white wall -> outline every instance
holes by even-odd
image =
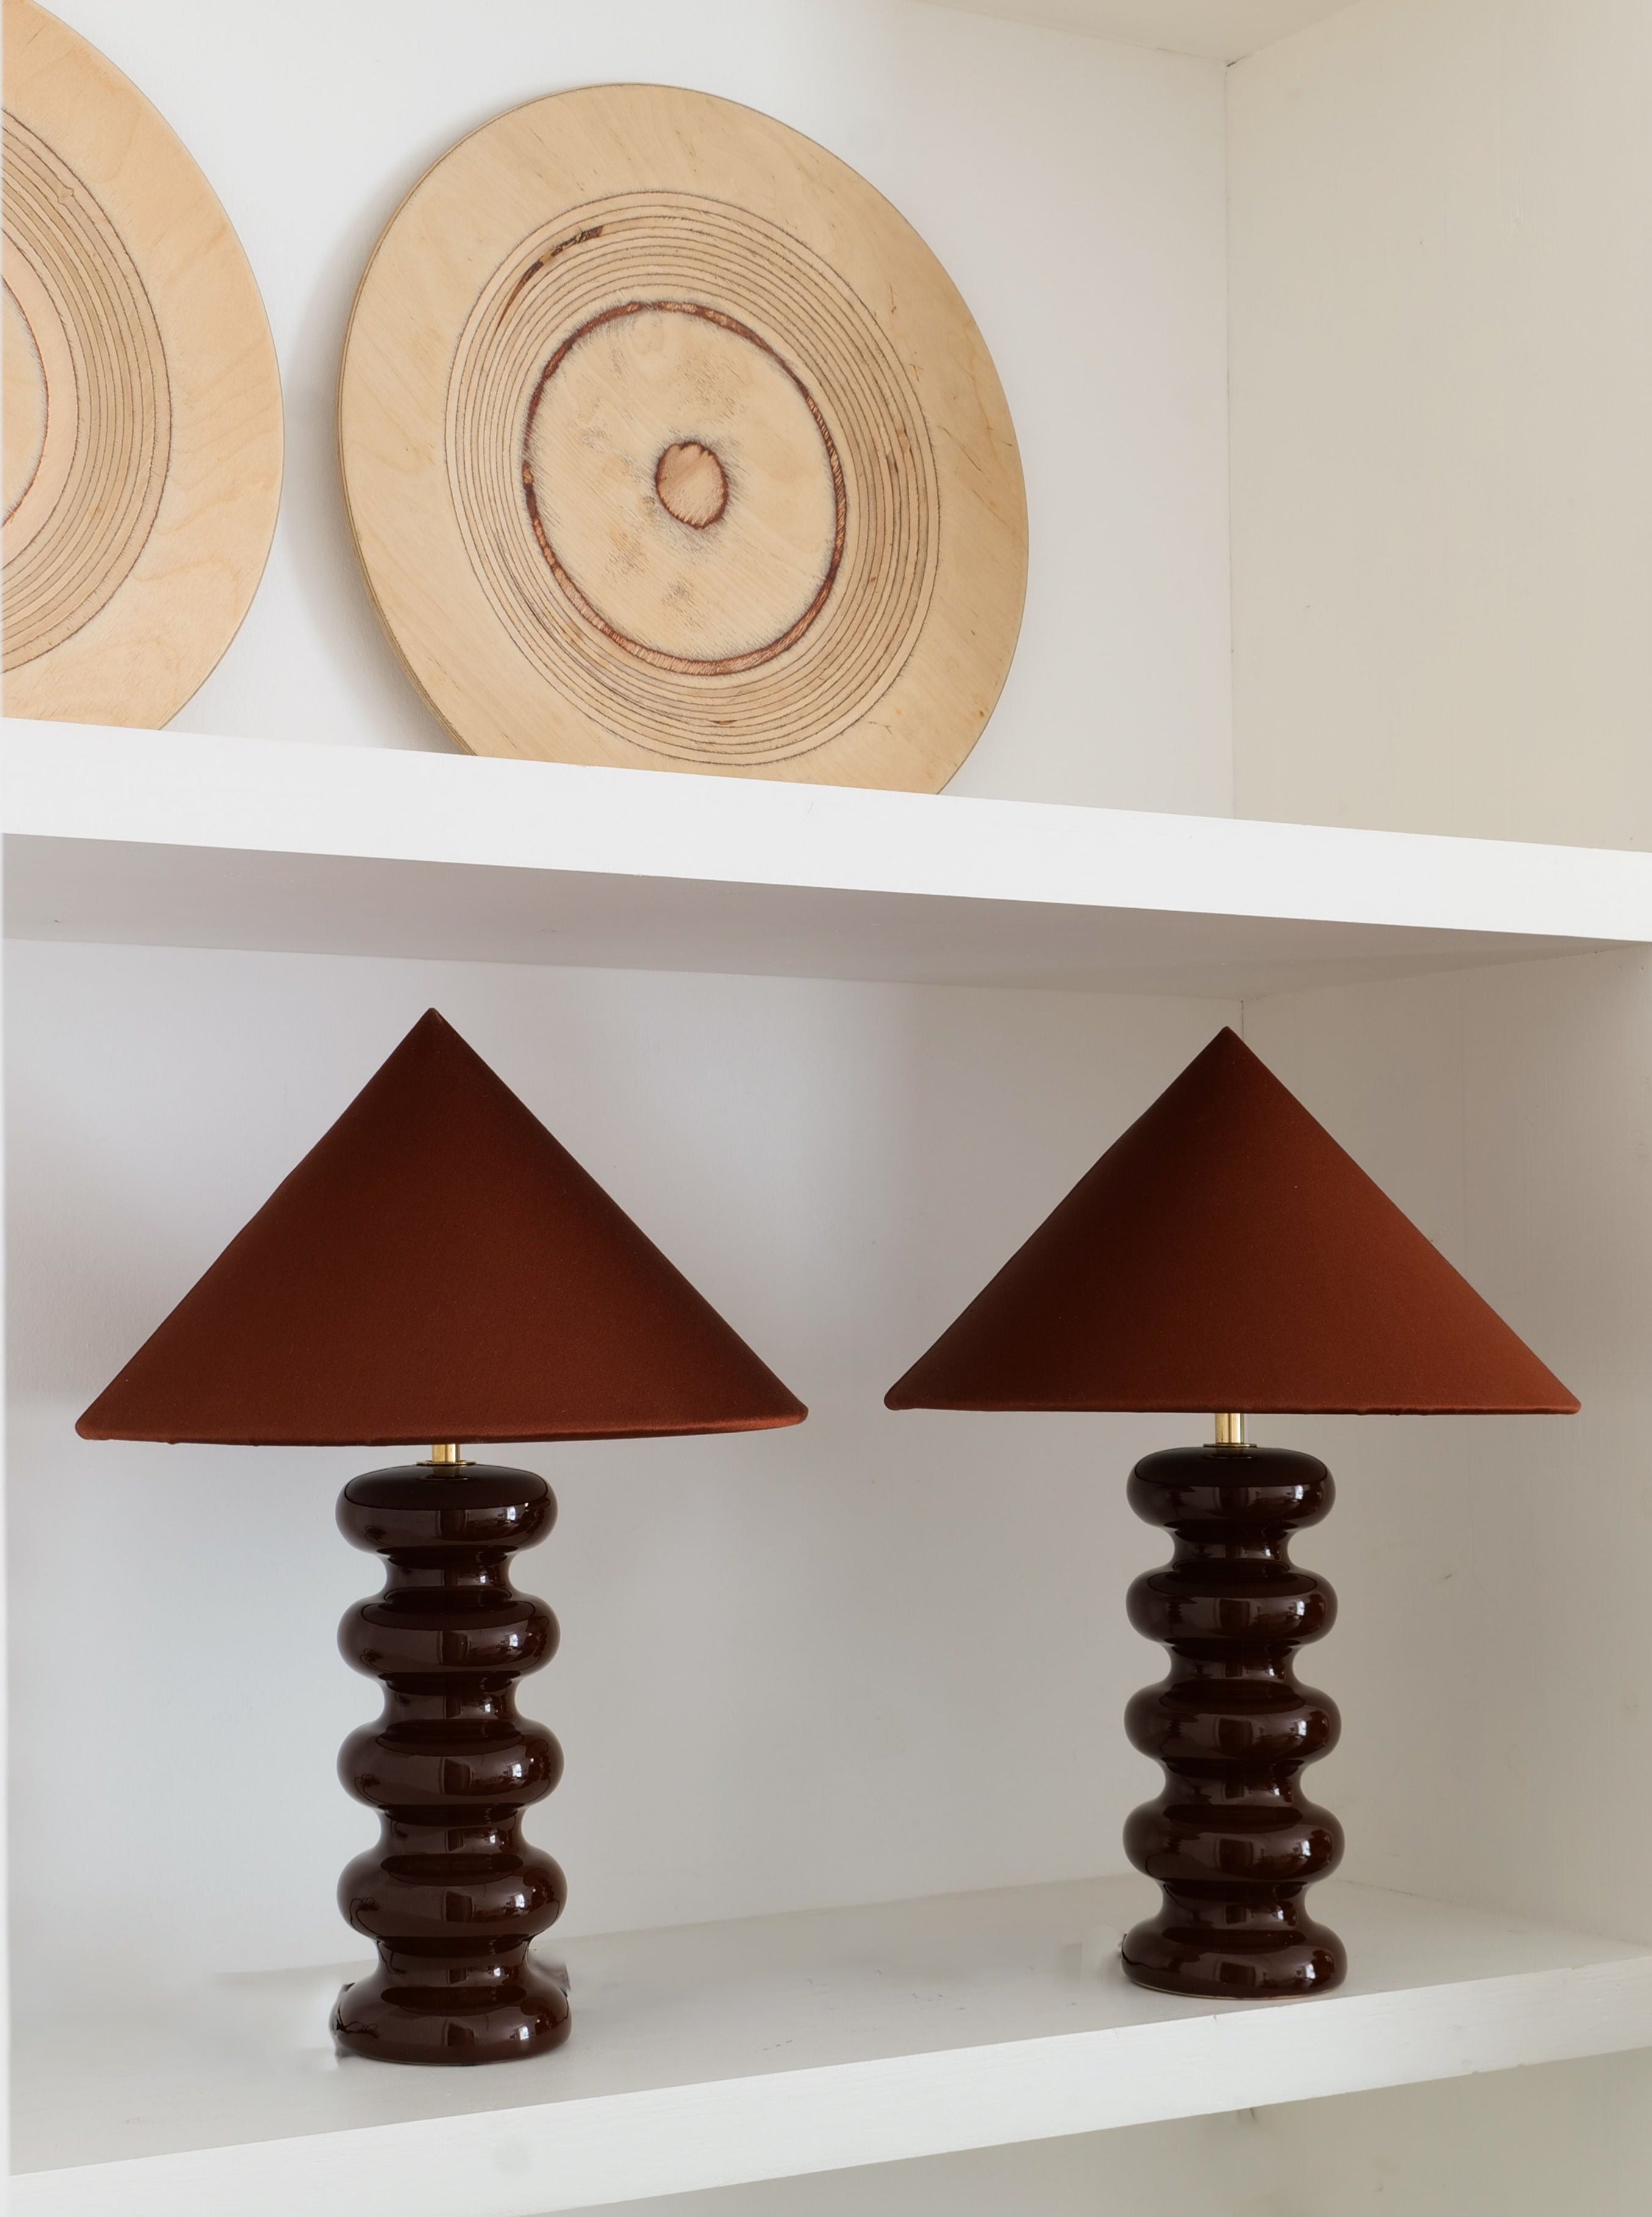
[[[299,0],[233,11],[231,35],[219,0],[65,0],[58,11],[131,73],[180,133],[226,204],[264,293],[283,369],[289,446],[286,496],[271,567],[241,637],[178,722],[199,731],[395,745],[447,746],[385,642],[361,585],[339,497],[332,420],[338,360],[353,292],[377,236],[408,187],[456,138],[506,107],[563,87],[620,78],[678,82],[751,102],[811,134],[860,170],[905,212],[953,274],[994,351],[1022,442],[1034,548],[1020,652],[996,718],[953,785],[957,791],[1222,814],[1231,808],[1227,562],[1223,89],[1218,63],[1128,49],[900,0],[608,0],[589,6],[527,0]]]
[[[1572,1418],[1271,1420],[1268,1433],[1325,1454],[1340,1477],[1338,1510],[1312,1537],[1313,1557],[1346,1597],[1322,1675],[1345,1709],[1345,1743],[1313,1775],[1347,1824],[1361,1874],[1403,1890],[1502,1906],[1579,1927],[1652,1939],[1643,1844],[1652,1835],[1652,1668],[1648,1665],[1645,1595],[1652,1589],[1652,1485],[1645,1445],[1652,1423],[1652,960],[1639,953],[1595,956],[1267,1001],[1247,1010],[1248,1039],[1579,1395],[1584,1412]]]
[[[1652,839],[1652,9],[1634,0],[1366,0],[1230,71],[1236,804],[1245,814],[1632,847]]]

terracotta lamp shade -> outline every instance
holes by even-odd
[[[1285,1412],[1575,1412],[1578,1401],[1232,1031],[1224,1028],[1106,1153],[885,1398],[890,1408]]]
[[[521,1837],[521,1811],[555,1788],[563,1762],[554,1737],[515,1713],[515,1680],[550,1659],[558,1638],[551,1610],[511,1585],[509,1557],[550,1530],[556,1504],[537,1473],[462,1461],[459,1442],[620,1438],[790,1426],[807,1413],[791,1393],[434,1010],[427,1016],[78,1422],[83,1436],[246,1444],[430,1443],[430,1461],[353,1479],[338,1503],[341,1529],[388,1564],[385,1590],[348,1613],[339,1633],[346,1659],[385,1683],[384,1715],[346,1740],[339,1768],[347,1788],[380,1813],[381,1839],[342,1874],[340,1909],[379,1948],[379,1967],[342,1992],[332,2022],[341,2048],[381,2061],[466,2064],[524,2058],[558,2044],[570,2025],[565,1982],[528,1952],[563,1906],[566,1886],[556,1862]]]
[[[1328,1584],[1290,1563],[1289,1533],[1326,1515],[1335,1491],[1326,1467],[1307,1454],[1244,1444],[1242,1412],[1575,1412],[1578,1401],[1230,1030],[1224,1029],[1110,1149],[885,1398],[891,1409],[1217,1411],[1218,1443],[1147,1456],[1131,1476],[1130,1498],[1138,1514],[1175,1534],[1174,1561],[1131,1587],[1131,1622],[1172,1650],[1170,1676],[1129,1705],[1131,1739],[1165,1766],[1166,1790],[1127,1824],[1126,1852],[1164,1889],[1162,1911],[1125,1937],[1125,1967],[1138,1982],[1180,1992],[1261,1997],[1308,1992],[1338,1984],[1347,1966],[1340,1941],[1304,1913],[1305,1886],[1335,1867],[1342,1839],[1335,1819],[1300,1797],[1298,1772],[1336,1741],[1335,1706],[1294,1678],[1292,1650],[1330,1628],[1336,1604]]]
[[[83,1436],[245,1444],[428,1444],[434,1441],[564,1440],[743,1430],[798,1423],[803,1405],[434,1009],[422,1019],[354,1100],[78,1421]]]

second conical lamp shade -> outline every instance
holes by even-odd
[[[891,1408],[1381,1412],[1573,1412],[1577,1400],[1231,1030],[1224,1029],[1107,1152],[885,1399]]]
[[[85,1437],[280,1444],[395,1444],[640,1436],[769,1428],[799,1422],[804,1407],[444,1020],[432,1010],[78,1422]]]

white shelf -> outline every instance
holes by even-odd
[[[1119,1934],[1150,1898],[1141,1880],[1128,1877],[570,1942],[575,2037],[552,2057],[478,2071],[423,2071],[332,2059],[324,2026],[340,1970],[243,1978],[113,2017],[108,1999],[53,2038],[21,2026],[15,2041],[15,2217],[347,2217],[393,2207],[401,2217],[509,2217],[1346,2092],[1652,2045],[1652,1951],[1337,1882],[1316,1890],[1315,1906],[1347,1940],[1354,1973],[1341,1992],[1314,2002],[1265,2005],[1178,2001],[1132,1988],[1112,1954]]]
[[[8,931],[27,937],[851,978],[1035,985],[1221,995],[1263,992],[1652,941],[1652,855],[465,757],[11,721],[1,752]]]

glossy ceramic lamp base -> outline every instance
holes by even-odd
[[[556,1507],[546,1482],[530,1473],[485,1466],[417,1466],[378,1472],[350,1481],[338,1503],[339,1526],[352,1541],[387,1559],[384,1592],[348,1612],[339,1631],[345,1659],[385,1682],[384,1715],[347,1739],[338,1762],[348,1790],[380,1812],[381,1841],[342,1873],[338,1899],[348,1922],[378,1945],[379,1967],[342,1992],[331,2022],[341,2051],[383,2061],[453,2066],[508,2060],[545,2052],[568,2036],[570,2003],[557,1977],[529,1958],[529,1942],[560,1914],[566,1887],[558,1864],[521,1838],[521,1812],[556,1786],[563,1760],[553,1736],[515,1714],[514,1682],[555,1652],[557,1624],[546,1605],[513,1590],[509,1559],[550,1529]]]
[[[354,1479],[338,1504],[342,1532],[387,1564],[383,1593],[348,1612],[339,1633],[346,1659],[384,1683],[383,1714],[346,1742],[339,1763],[347,1788],[380,1813],[380,1841],[342,1874],[342,1914],[379,1948],[379,1967],[340,1995],[332,2023],[341,2049],[399,2063],[475,2064],[534,2055],[567,2036],[568,1998],[529,1946],[558,1916],[566,1890],[558,1865],[521,1839],[521,1812],[557,1784],[562,1757],[552,1737],[515,1715],[515,1682],[552,1656],[558,1633],[549,1610],[512,1589],[510,1558],[550,1530],[555,1503],[536,1474],[462,1462],[449,1425],[464,1424],[472,1438],[641,1439],[772,1429],[800,1422],[807,1411],[434,1009],[428,1013],[78,1422],[83,1437],[294,1445],[430,1439],[429,1461]]]
[[[1171,1650],[1169,1674],[1129,1703],[1125,1727],[1133,1744],[1164,1766],[1164,1792],[1130,1817],[1124,1838],[1131,1862],[1162,1886],[1162,1907],[1125,1937],[1124,1967],[1136,1983],[1180,1994],[1261,1998],[1311,1994],[1338,1985],[1346,1973],[1346,1953],[1335,1935],[1305,1914],[1304,1891],[1340,1861],[1343,1839],[1335,1819],[1300,1796],[1299,1770],[1335,1745],[1340,1722],[1333,1702],[1296,1680],[1293,1651],[1330,1628],[1336,1603],[1328,1584],[1290,1563],[1290,1533],[1327,1515],[1335,1495],[1330,1473],[1314,1458],[1288,1450],[1217,1447],[1153,1454],[1132,1472],[1128,1496],[1137,1514],[1175,1535],[1172,1563],[1134,1582],[1127,1601],[1132,1625]]]
[[[331,2029],[340,2051],[388,2062],[449,2066],[506,2061],[543,2053],[566,2040],[571,2022],[567,1992],[554,1973],[528,1959],[525,1945],[488,1958],[416,1955],[380,1942],[379,1968],[342,1991],[332,2014]]]

